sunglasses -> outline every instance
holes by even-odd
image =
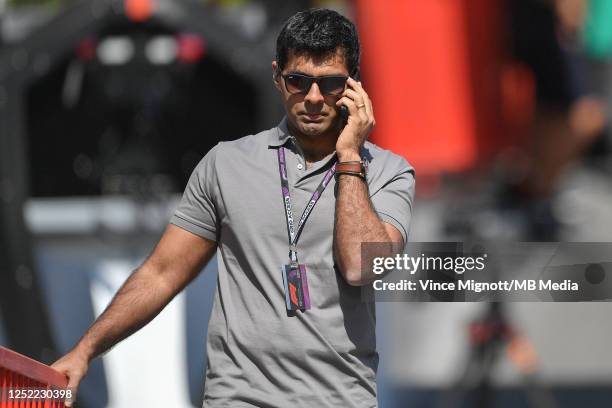
[[[313,83],[317,83],[318,86],[321,93],[325,95],[339,95],[343,93],[345,89],[348,76],[336,75],[313,77],[301,74],[293,73],[290,74],[282,75],[288,92],[292,94],[307,94],[309,91]]]

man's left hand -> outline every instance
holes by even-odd
[[[347,123],[340,134],[336,144],[336,151],[340,161],[360,160],[360,149],[376,124],[371,101],[369,97],[363,88],[360,83],[349,77],[347,81],[348,86],[343,95],[336,103],[337,106],[345,105],[348,109],[349,113]]]

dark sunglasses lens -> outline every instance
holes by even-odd
[[[312,82],[309,78],[299,75],[287,75],[285,78],[287,88],[290,93],[297,93],[308,92]]]
[[[335,77],[328,77],[320,78],[318,82],[320,89],[323,94],[337,95],[342,93],[344,91],[347,78],[340,76]]]

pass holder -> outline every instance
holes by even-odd
[[[333,177],[336,170],[335,158],[331,167],[326,173],[313,194],[296,225],[294,222],[291,199],[288,180],[284,148],[281,146],[278,151],[278,160],[282,194],[286,220],[289,246],[289,263],[281,266],[281,271],[285,295],[286,307],[288,311],[307,310],[311,307],[308,285],[306,267],[298,262],[297,251],[297,243],[301,232],[312,210]]]
[[[286,307],[288,311],[306,310],[310,308],[310,298],[309,294],[306,269],[305,265],[294,262],[282,266],[281,269],[285,294]]]

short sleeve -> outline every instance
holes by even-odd
[[[391,173],[387,173],[386,180],[383,186],[379,189],[370,197],[375,210],[382,221],[390,224],[397,228],[402,235],[405,245],[408,241],[408,236],[412,213],[415,191],[415,172],[413,167],[403,159],[397,165],[392,167]]]
[[[209,240],[217,241],[218,231],[218,214],[216,206],[216,197],[218,197],[218,181],[215,163],[217,152],[219,145],[215,145],[204,157],[195,168],[191,175],[184,192],[181,200],[175,212],[170,221],[170,223]]]

